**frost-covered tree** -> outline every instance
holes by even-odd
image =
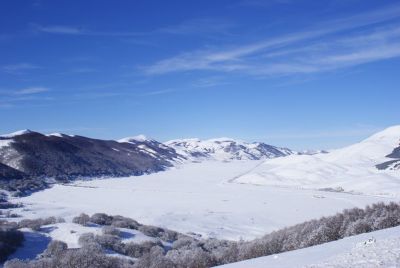
[[[89,223],[90,219],[89,215],[85,214],[86,213],[82,213],[78,216],[73,218],[72,222],[78,224],[85,226]]]

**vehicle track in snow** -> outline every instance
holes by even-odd
[[[235,181],[236,180],[241,177],[250,173],[257,169],[257,168],[266,162],[268,160],[263,160],[259,162],[256,165],[250,169],[235,176],[230,179],[226,180],[225,180],[221,183],[224,184],[224,182],[230,183],[234,183]]]

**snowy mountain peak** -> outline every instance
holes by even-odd
[[[377,164],[386,160],[386,156],[392,152],[395,148],[399,146],[400,138],[400,126],[393,126],[376,133],[360,142],[340,149],[334,150],[329,154],[330,158],[345,162],[348,161],[354,162],[355,161],[364,162],[366,161]]]
[[[16,136],[24,135],[25,134],[26,134],[34,132],[28,129],[23,129],[25,130],[20,130],[12,133],[0,135],[0,137],[7,138],[12,138]]]
[[[376,133],[365,140],[366,141],[371,141],[384,142],[395,143],[399,144],[400,140],[400,125],[396,125],[387,128],[377,133]]]
[[[225,137],[221,137],[219,138],[215,138],[206,140],[206,141],[211,142],[241,142],[241,141],[233,139],[234,138]]]
[[[61,137],[62,137],[66,134],[58,133],[49,133],[51,134],[46,134],[46,136]]]
[[[120,142],[126,142],[128,143],[133,141],[146,142],[144,141],[149,141],[153,140],[151,139],[146,136],[142,134],[139,135],[130,137],[123,138],[117,141]]]
[[[255,160],[272,158],[294,154],[294,152],[285,148],[281,148],[262,143],[251,143],[223,137],[224,138],[207,139],[209,140],[192,139],[172,140],[165,143],[168,146],[173,148],[180,154],[191,160],[207,159],[211,159],[223,161],[238,160]]]

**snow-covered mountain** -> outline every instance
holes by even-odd
[[[117,141],[94,139],[77,135],[68,135],[60,133],[43,134],[28,130],[24,130],[0,136],[0,165],[1,181],[6,183],[7,188],[12,188],[17,184],[16,188],[20,189],[20,182],[25,180],[38,181],[41,189],[43,179],[52,178],[59,180],[69,180],[81,177],[120,176],[140,175],[146,173],[156,172],[186,161],[199,161],[211,159],[227,161],[232,160],[255,160],[271,158],[293,154],[291,150],[272,146],[262,143],[249,143],[237,141],[230,139],[217,139],[205,141],[193,140],[186,140],[174,141],[164,144],[142,135],[121,139]]]
[[[33,131],[26,130],[0,136],[0,163],[10,168],[2,168],[2,176],[13,178],[15,174],[14,170],[21,172],[30,177],[47,177],[59,179],[69,179],[77,177],[120,176],[136,175],[164,170],[166,167],[170,167],[175,160],[179,158],[174,150],[156,141],[143,139],[139,140],[126,140],[119,142],[111,140],[106,140],[94,139],[81,136],[74,136],[57,133],[46,135]]]
[[[206,160],[226,161],[239,160],[265,160],[265,162],[252,170],[235,178],[234,182],[320,189],[328,189],[357,192],[380,193],[397,186],[400,178],[396,172],[400,166],[400,126],[394,126],[376,134],[356,144],[329,152],[319,151],[296,152],[286,148],[278,147],[259,142],[252,143],[226,138],[205,140],[191,139],[174,140],[162,143],[142,135],[122,139],[117,141],[94,139],[81,136],[56,133],[46,135],[36,132],[25,130],[0,136],[0,162],[3,166],[1,170],[3,180],[19,177],[23,174],[32,179],[43,178],[69,179],[79,177],[120,176],[139,175],[164,170],[179,163],[190,162],[200,162]]]
[[[333,150],[326,154],[308,155],[291,155],[287,157],[273,159],[266,161],[255,169],[235,179],[235,182],[262,185],[309,188],[316,189],[324,189],[357,193],[380,194],[398,194],[396,190],[400,182],[400,174],[395,170],[396,161],[399,161],[398,149],[400,138],[400,126],[393,126],[371,136],[363,141],[341,149]]]
[[[146,136],[141,134],[141,135],[130,137],[128,137],[118,140],[119,143],[125,143],[130,144],[135,146],[142,152],[156,158],[163,159],[172,163],[179,162],[185,158],[180,155],[172,148],[164,144]]]
[[[203,140],[197,139],[184,139],[172,140],[164,143],[168,146],[174,148],[176,152],[184,156],[188,159],[192,160],[213,159],[222,161],[239,160],[254,160],[267,159],[285,156],[297,153],[287,148],[276,147],[274,146],[259,142],[250,143],[227,138],[220,138],[216,139]]]

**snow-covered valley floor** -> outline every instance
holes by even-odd
[[[137,177],[102,179],[76,182],[68,185],[56,185],[50,189],[35,193],[25,198],[16,198],[14,202],[22,202],[25,206],[14,211],[26,218],[34,218],[50,216],[64,217],[68,221],[82,212],[89,214],[102,212],[113,215],[123,215],[137,220],[142,223],[159,226],[182,232],[195,232],[207,237],[215,237],[235,240],[255,238],[274,230],[315,218],[332,215],[346,208],[361,207],[378,202],[398,201],[395,197],[367,195],[321,191],[296,187],[277,187],[269,185],[259,185],[234,183],[235,179],[251,172],[260,166],[261,161],[236,161],[230,162],[207,161],[200,163],[188,163],[164,172]]]

